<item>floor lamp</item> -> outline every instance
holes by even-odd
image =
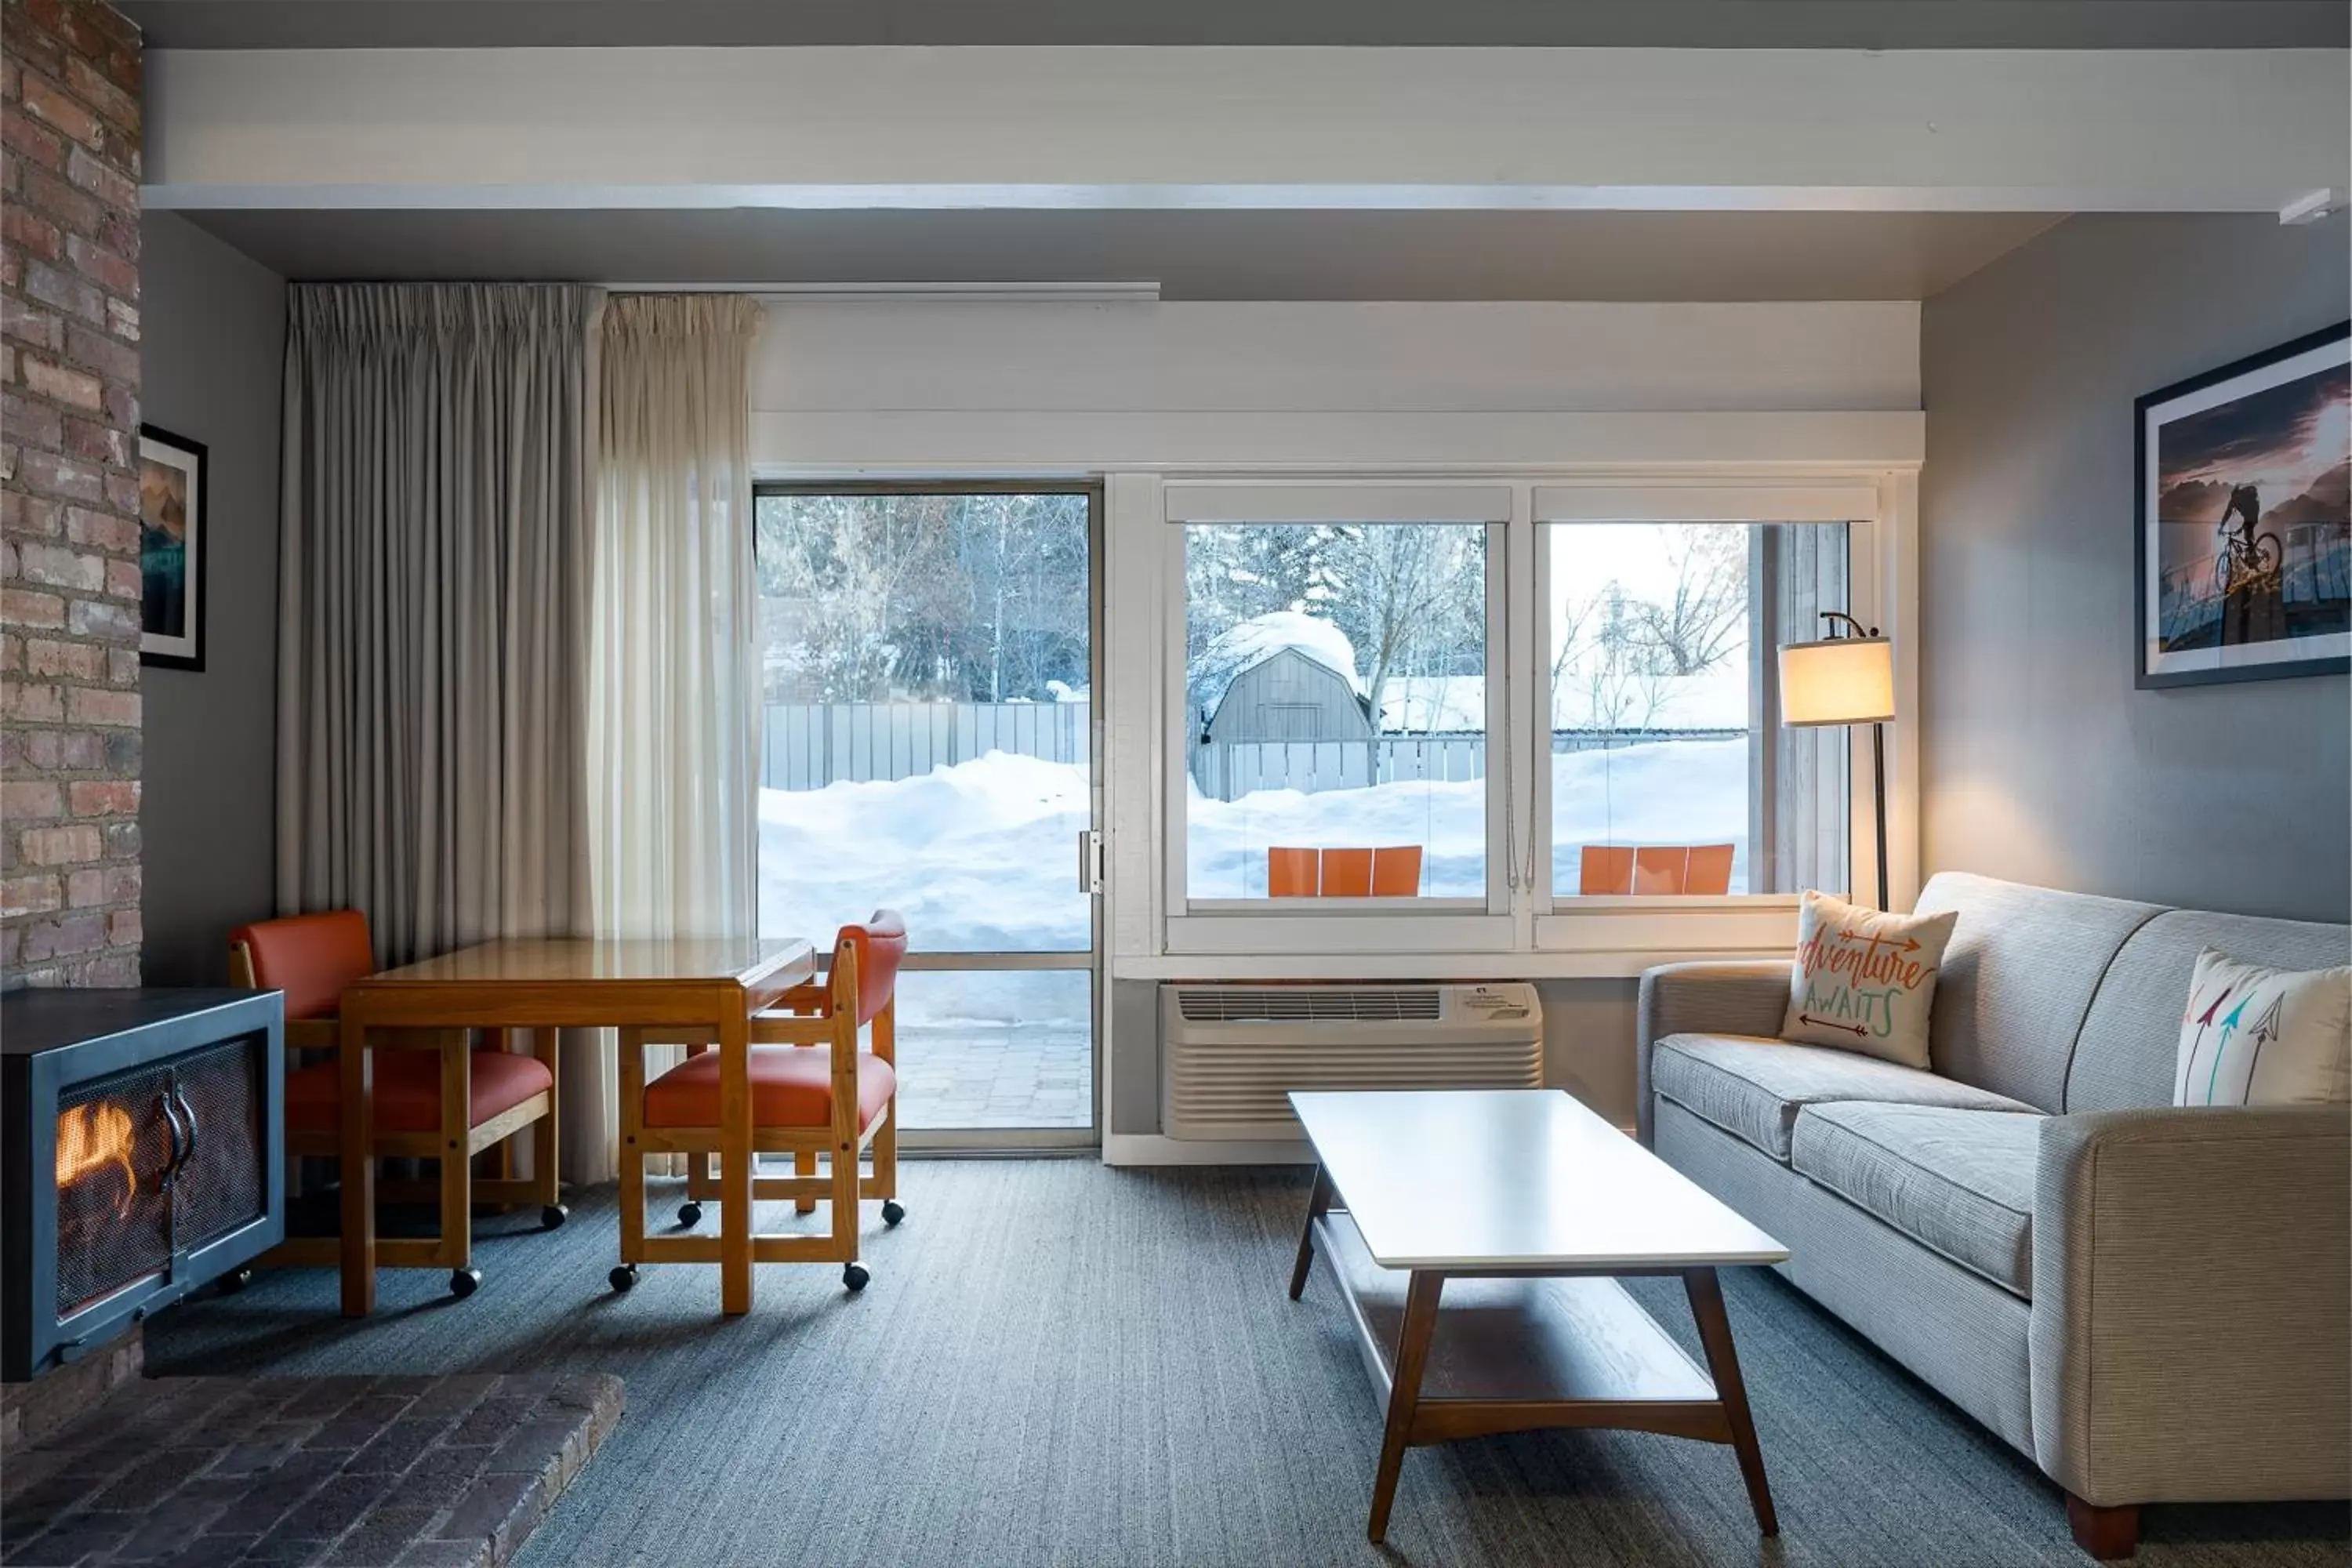
[[[1821,640],[1783,645],[1778,651],[1781,724],[1790,727],[1850,726],[1866,723],[1872,726],[1877,864],[1877,905],[1884,910],[1888,898],[1886,804],[1883,724],[1895,717],[1892,646],[1874,627],[1865,628],[1852,616],[1839,612],[1822,612],[1822,619],[1829,624],[1829,636]],[[1840,635],[1841,623],[1852,635]]]

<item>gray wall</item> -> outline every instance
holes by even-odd
[[[1923,323],[1923,395],[1927,415],[1920,585],[1925,854],[1927,865],[2188,906],[2342,921],[2352,903],[2352,798],[2347,798],[2347,679],[2339,675],[2147,691],[2133,687],[2133,404],[2135,397],[2347,318],[2347,224],[2341,214],[2315,226],[2285,227],[2264,216],[2076,216],[1927,303]]]
[[[226,980],[225,934],[238,922],[274,914],[273,828],[279,418],[286,281],[176,215],[150,212],[142,218],[142,419],[208,447],[206,516],[211,556],[205,570],[205,668],[199,673],[151,668],[143,672],[144,764],[142,797],[144,975],[150,984],[219,984]]]

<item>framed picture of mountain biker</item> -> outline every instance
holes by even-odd
[[[2352,322],[2327,329],[2144,396],[2137,401],[2137,686],[2152,688],[2342,672],[2352,668]]]

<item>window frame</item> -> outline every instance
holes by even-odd
[[[1454,480],[1171,479],[1162,487],[1160,580],[1167,584],[1160,648],[1163,755],[1162,950],[1171,954],[1480,952],[1507,950],[1514,945],[1511,796],[1515,759],[1511,721],[1514,707],[1507,558],[1519,517],[1518,498],[1507,481],[1490,477]],[[1189,889],[1188,693],[1187,647],[1190,610],[1185,541],[1190,526],[1257,527],[1358,522],[1374,526],[1473,525],[1484,527],[1486,895],[1433,898],[1195,899]]]
[[[1551,606],[1550,552],[1543,546],[1546,528],[1677,523],[1845,525],[1849,613],[1873,625],[1881,619],[1878,555],[1884,505],[1879,485],[1827,479],[1774,483],[1671,480],[1654,483],[1612,479],[1546,481],[1532,488],[1528,526],[1534,634],[1530,675],[1535,699],[1528,745],[1531,814],[1528,888],[1534,952],[1585,954],[1736,952],[1783,948],[1802,893],[1778,892],[1713,895],[1585,895],[1555,889],[1551,813],[1553,754],[1549,742]],[[1855,757],[1867,743],[1868,726],[1853,729],[1843,752],[1847,880],[1871,830],[1871,803],[1854,798]]]

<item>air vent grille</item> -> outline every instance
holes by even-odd
[[[1315,1022],[1350,1023],[1437,1021],[1441,1016],[1441,994],[1438,987],[1343,988],[1322,986],[1255,986],[1222,988],[1186,987],[1178,994],[1181,1016],[1186,1022],[1232,1023]]]

